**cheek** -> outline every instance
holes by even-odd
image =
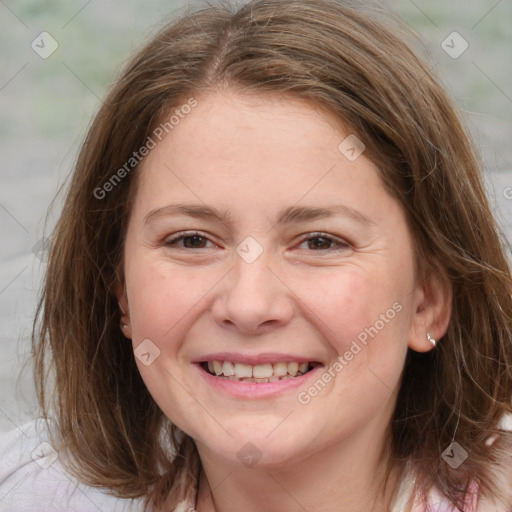
[[[166,261],[155,261],[148,257],[133,262],[132,266],[126,273],[128,294],[130,305],[130,316],[134,341],[146,338],[153,338],[162,342],[167,339],[175,338],[176,333],[182,331],[186,326],[188,318],[192,318],[196,307],[204,307],[204,302],[209,291],[218,279],[213,271],[204,269],[188,267],[173,267]]]
[[[190,430],[190,426],[187,422],[189,415],[197,418],[198,428],[207,429],[207,424],[197,401],[193,397],[193,388],[187,384],[184,370],[182,346],[191,327],[197,321],[198,313],[204,307],[208,292],[220,278],[211,271],[207,273],[196,267],[174,267],[167,261],[147,255],[132,259],[126,270],[126,279],[130,308],[130,319],[132,326],[132,342],[138,369],[150,394],[166,416],[172,420],[178,427]],[[149,363],[139,355],[149,352],[151,358]],[[139,350],[146,343],[147,349]]]
[[[333,346],[342,350],[346,348],[346,343],[355,338],[377,322],[379,330],[383,330],[382,321],[388,320],[384,325],[389,325],[394,322],[397,305],[393,310],[393,304],[403,301],[403,294],[395,283],[386,277],[384,271],[376,272],[361,267],[349,266],[337,269],[321,277],[313,276],[309,279],[303,277],[296,285],[301,290],[300,295],[306,307],[304,313],[310,310],[309,318],[321,330],[321,334],[331,342]],[[385,315],[385,319],[381,321],[381,315]]]
[[[306,305],[304,313],[320,332],[321,337],[327,341],[327,347],[331,355],[330,363],[331,373],[335,376],[336,387],[340,392],[348,389],[353,397],[364,395],[378,379],[388,388],[392,389],[396,384],[403,366],[407,349],[408,313],[406,274],[386,273],[383,268],[376,272],[356,266],[337,269],[326,278],[320,279],[303,280],[301,295]],[[404,276],[404,281],[396,281],[396,275]]]

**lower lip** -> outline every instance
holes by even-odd
[[[305,385],[310,378],[316,378],[317,374],[322,372],[323,365],[317,366],[305,374],[300,376],[276,382],[262,383],[253,383],[241,381],[240,382],[213,376],[202,368],[201,364],[195,364],[201,376],[209,385],[218,390],[225,393],[238,398],[263,398],[272,396],[292,390]]]

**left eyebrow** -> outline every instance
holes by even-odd
[[[291,206],[283,209],[277,216],[275,224],[280,225],[290,224],[337,216],[342,216],[347,217],[361,224],[368,226],[373,226],[376,224],[360,211],[347,205],[336,204],[324,207],[308,206]],[[144,218],[144,224],[148,224],[162,217],[181,215],[188,216],[199,219],[203,219],[216,221],[229,227],[233,225],[233,215],[228,210],[220,210],[212,206],[193,204],[172,204],[150,211]]]
[[[278,215],[276,225],[295,223],[336,216],[342,216],[350,218],[361,224],[369,226],[375,225],[375,223],[358,210],[347,205],[336,204],[325,207],[303,206],[294,206],[286,208]]]

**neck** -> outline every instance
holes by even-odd
[[[277,467],[248,468],[207,456],[201,457],[203,465],[199,483],[198,501],[196,505],[197,512],[231,512],[242,510],[249,512],[304,512],[304,510],[314,510],[318,512],[366,512],[391,510],[398,479],[399,468],[393,469],[385,486],[388,457],[382,448],[386,444],[372,439],[363,438],[356,442],[352,439],[348,442],[339,443],[334,450],[332,446],[316,451],[300,461]]]

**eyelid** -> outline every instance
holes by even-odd
[[[324,238],[335,243],[337,247],[328,249],[313,251],[309,252],[325,252],[345,249],[353,246],[352,244],[345,239],[340,238],[325,232],[313,232],[303,235],[299,242],[299,245],[306,241],[316,238]]]
[[[169,238],[165,238],[163,242],[163,246],[170,246],[176,242],[184,238],[196,236],[203,238],[212,243],[214,243],[209,237],[209,236],[204,233],[194,230],[189,231],[179,232],[174,234]],[[175,246],[181,249],[190,249],[188,248]]]

